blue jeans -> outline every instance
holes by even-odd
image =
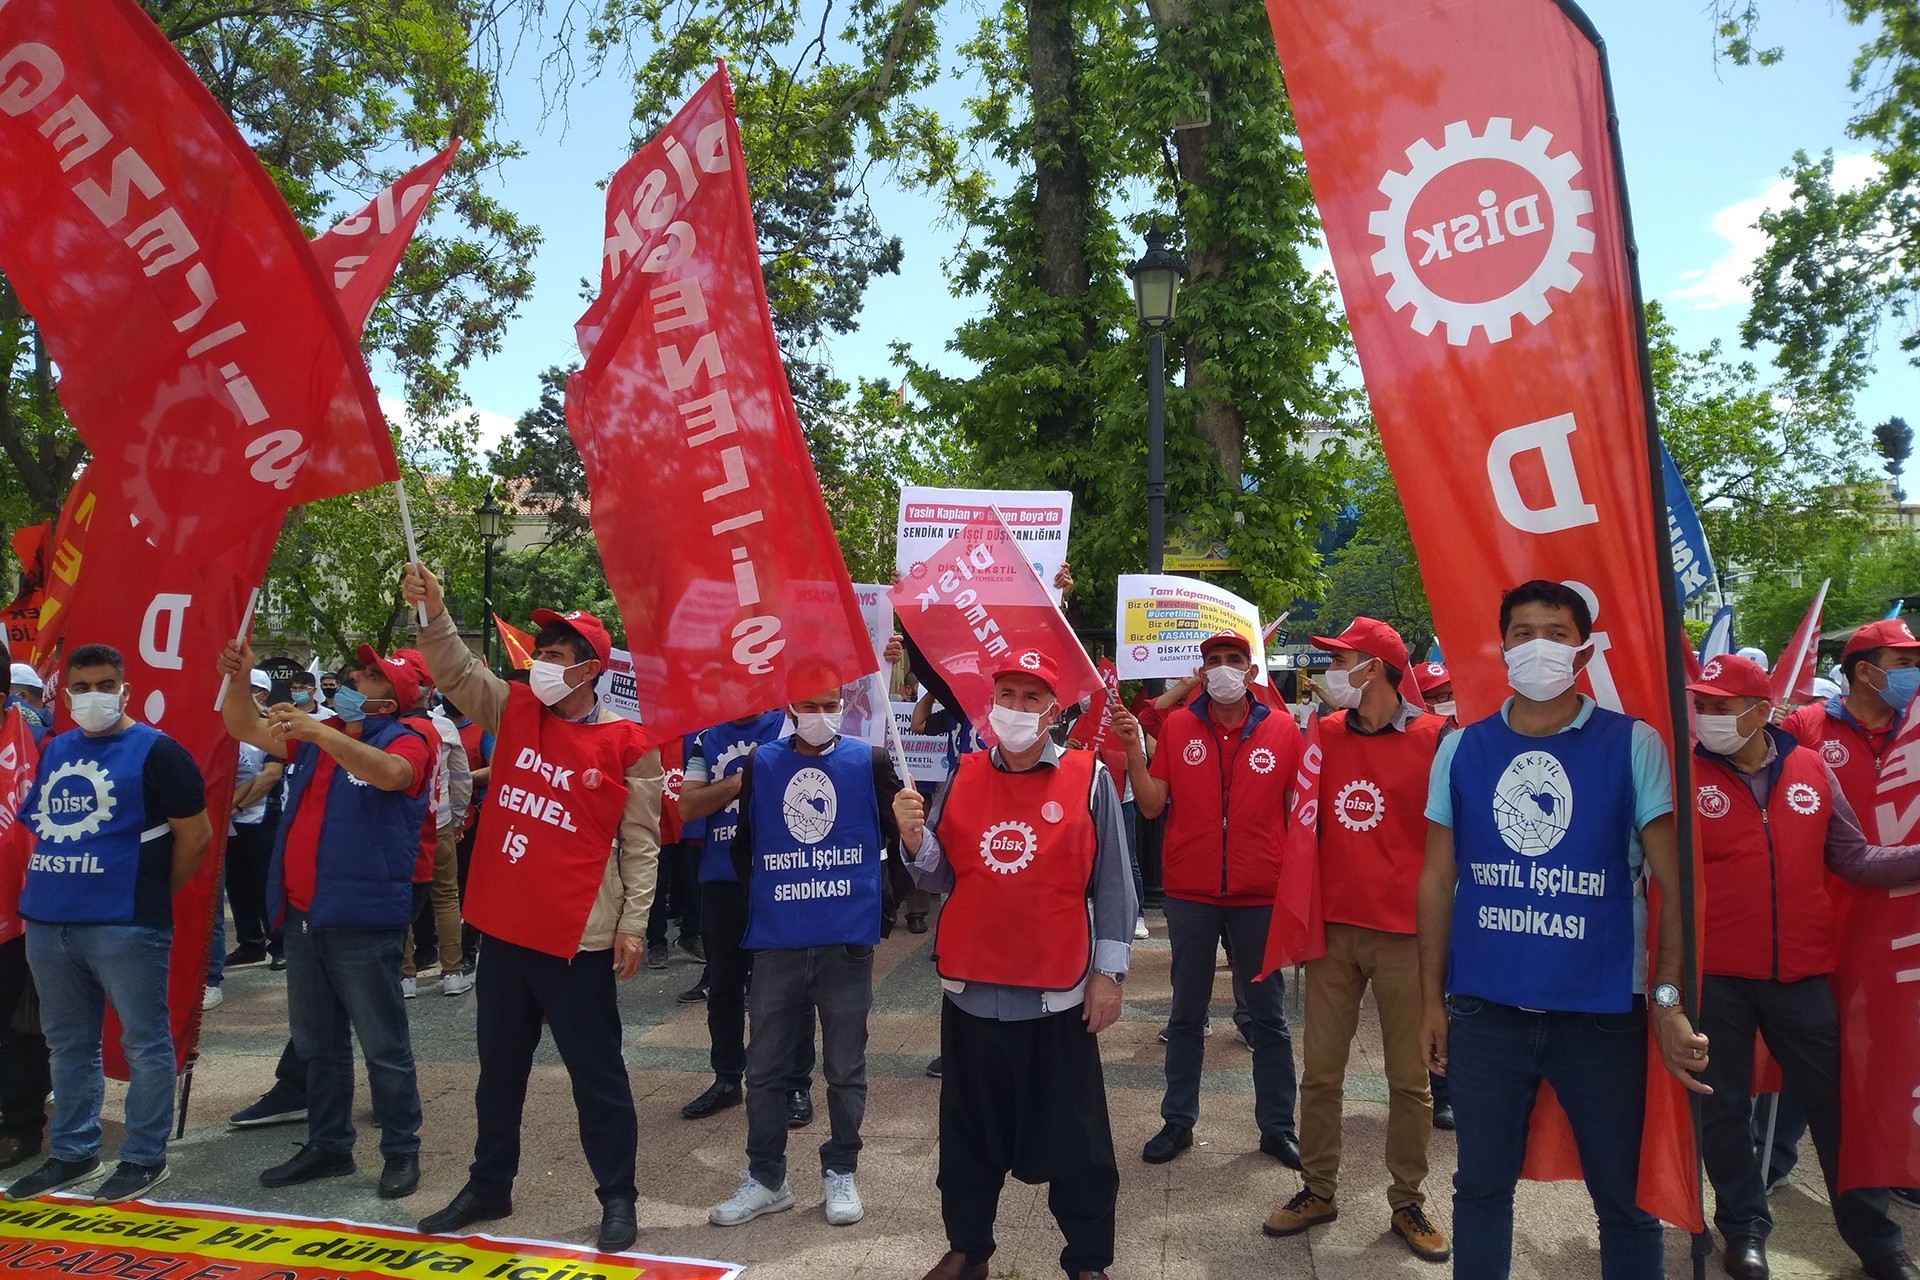
[[[1468,996],[1449,997],[1448,1076],[1457,1126],[1458,1153],[1453,1213],[1455,1274],[1480,1280],[1504,1280],[1510,1274],[1514,1195],[1526,1152],[1529,1121],[1541,1083],[1551,1083],[1571,1123],[1586,1183],[1598,1215],[1603,1280],[1656,1280],[1664,1274],[1662,1224],[1635,1204],[1645,1103],[1647,1021],[1644,1006],[1612,1014],[1533,1012]]]
[[[418,1153],[422,1114],[400,977],[405,930],[308,929],[305,913],[289,908],[283,925],[286,943],[289,1015],[294,1049],[307,1062],[309,1143],[326,1152],[351,1152],[356,1137],[351,1112],[355,1082],[353,1037],[358,1036],[367,1066],[374,1116],[382,1131],[380,1150],[384,1158]]]
[[[1232,940],[1229,954],[1237,1006],[1243,1003],[1251,1016],[1244,1029],[1252,1051],[1256,1122],[1261,1135],[1276,1137],[1295,1133],[1297,1079],[1284,1007],[1284,978],[1278,971],[1263,981],[1254,981],[1261,968],[1272,909],[1268,906],[1228,906],[1167,897],[1164,907],[1172,950],[1172,998],[1165,1056],[1166,1089],[1161,1110],[1163,1120],[1191,1128],[1198,1122],[1206,1027],[1214,983],[1216,953],[1224,934]]]
[[[61,1160],[85,1162],[98,1156],[102,1139],[100,1117],[104,1096],[102,1041],[105,1006],[110,1002],[122,1024],[122,1046],[130,1072],[125,1112],[126,1138],[120,1153],[121,1161],[148,1166],[164,1164],[172,1118],[176,1071],[167,1000],[170,930],[148,926],[113,924],[46,924],[27,922],[27,955],[41,1003],[42,1028],[48,1044],[55,1101],[50,1127],[50,1155]]]
[[[811,1042],[816,1009],[822,1037],[821,1071],[826,1084],[830,1137],[819,1149],[822,1172],[853,1173],[856,1169],[868,1089],[866,1056],[874,954],[873,947],[832,945],[805,949],[755,951],[748,1000],[752,1034],[748,1045],[745,1079],[748,1128],[747,1149],[751,1174],[764,1187],[775,1191],[786,1181],[788,1125],[786,1107],[786,1084],[803,1041]]]

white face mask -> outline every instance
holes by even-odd
[[[1223,664],[1205,669],[1205,678],[1209,698],[1214,702],[1231,705],[1244,699],[1247,692],[1247,670]]]
[[[531,665],[529,676],[529,688],[543,705],[551,707],[568,696],[573,690],[566,677],[568,672],[583,664],[579,663],[568,666],[536,659]]]
[[[823,747],[841,732],[844,712],[821,713],[813,712],[796,712],[794,716],[797,735],[810,746]]]
[[[113,728],[120,721],[125,703],[124,689],[119,692],[86,692],[70,695],[70,709],[75,723],[85,732],[102,733]]]
[[[1352,682],[1352,677],[1372,664],[1374,660],[1370,659],[1350,669],[1331,669],[1326,673],[1323,683],[1329,702],[1338,709],[1352,710],[1360,707],[1365,686],[1355,687]]]
[[[1452,701],[1431,704],[1434,713],[1446,719],[1454,719],[1457,714],[1457,703]]]
[[[1510,687],[1521,696],[1539,702],[1551,701],[1573,687],[1577,676],[1576,661],[1580,653],[1589,647],[1590,641],[1575,647],[1540,637],[1504,651]]]
[[[1759,730],[1758,725],[1750,732],[1742,733],[1738,728],[1742,715],[1716,715],[1700,714],[1695,717],[1695,726],[1699,743],[1710,752],[1725,756],[1732,756],[1748,743]]]
[[[1026,712],[996,705],[990,709],[989,723],[1002,749],[1018,754],[1032,748],[1041,738],[1041,719],[1045,713]]]

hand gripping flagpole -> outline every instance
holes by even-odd
[[[914,786],[914,780],[909,769],[903,741],[900,735],[896,716],[895,718],[890,701],[885,707],[883,714],[887,730],[887,736],[896,770],[904,787]]]
[[[416,565],[420,564],[408,500],[403,479],[397,479],[394,483],[407,551],[409,564]],[[429,624],[424,599],[417,605],[419,625],[423,630]]]

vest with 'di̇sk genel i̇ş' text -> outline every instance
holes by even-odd
[[[1323,722],[1321,737],[1323,755],[1318,840],[1324,921],[1407,935],[1415,933],[1418,881],[1424,862],[1427,821],[1424,814],[1434,757],[1445,725],[1440,716],[1419,715],[1404,728],[1369,735],[1355,731],[1348,722],[1353,712],[1340,710]]]
[[[822,755],[803,754],[788,739],[762,744],[750,756],[749,853],[752,865],[748,883],[748,921],[742,945],[749,950],[800,949],[832,945],[873,946],[880,938],[882,851],[879,803],[874,784],[874,748],[857,740],[840,737]]]
[[[651,750],[651,741],[642,727],[624,719],[579,723],[562,718],[543,706],[526,686],[511,685],[497,736],[488,796],[476,831],[463,915],[480,932],[546,954],[570,958],[576,953],[615,846],[628,795],[627,770]]]
[[[949,784],[936,833],[954,876],[954,887],[940,918],[935,947],[939,976],[946,980],[1053,991],[1071,990],[1085,980],[1092,962],[1092,931],[1088,895],[1098,845],[1090,808],[1096,761],[1090,751],[1065,751],[1055,767],[1041,765],[1015,774],[995,767],[988,751],[962,756]]]
[[[1831,973],[1835,966],[1834,909],[1828,889],[1824,854],[1833,805],[1826,768],[1814,750],[1798,745],[1779,760],[1780,773],[1763,812],[1746,778],[1722,761],[1695,751],[1695,806],[1698,813],[1705,927],[1700,953],[1703,972],[1722,976],[1788,982]]]
[[[740,772],[751,748],[777,739],[786,719],[784,711],[776,709],[766,712],[744,724],[729,722],[705,730],[696,738],[705,764],[708,783],[717,783]],[[731,846],[738,827],[738,804],[736,800],[706,817],[699,871],[700,882],[736,881],[737,877],[731,859]]]
[[[1636,878],[1627,860],[1635,813],[1631,718],[1595,707],[1582,727],[1546,737],[1519,735],[1497,714],[1464,728],[1450,770],[1457,871],[1448,991],[1533,1010],[1624,1013],[1634,1001]]]
[[[77,728],[47,740],[37,780],[21,811],[36,841],[29,857],[19,908],[22,918],[43,923],[126,923],[134,920],[142,839],[152,826],[145,811],[144,769],[147,757],[160,736],[159,731],[137,722],[127,730],[101,738],[89,738]]]
[[[1168,800],[1163,839],[1163,888],[1168,895],[1186,900],[1247,905],[1271,904],[1276,888],[1289,815],[1288,794],[1301,753],[1301,734],[1289,715],[1248,705],[1252,721],[1228,730],[1213,724],[1208,709],[1178,708],[1167,713],[1156,747],[1155,764],[1165,760]]]

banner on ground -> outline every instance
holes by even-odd
[[[1681,644],[1659,454],[1641,370],[1644,345],[1604,62],[1596,35],[1572,7],[1544,0],[1435,4],[1427,0],[1267,0],[1280,60],[1384,452],[1400,487],[1439,633],[1445,635],[1463,723],[1494,714],[1507,691],[1497,625],[1500,594],[1526,579],[1562,580],[1588,598],[1596,627],[1583,686],[1602,705],[1645,718],[1672,746]],[[1702,1226],[1697,1164],[1685,1091],[1666,1074],[1649,1037],[1648,1103],[1638,1202],[1665,1220],[1698,1231]],[[1572,1136],[1557,1105],[1536,1107],[1527,1176],[1578,1176]],[[1691,844],[1682,825],[1682,866],[1691,878]],[[1685,754],[1674,766],[1686,793]]]
[[[575,329],[587,363],[569,379],[565,404],[569,430],[584,462],[592,498],[592,522],[633,653],[637,700],[654,733],[678,734],[767,709],[871,673],[873,654],[788,387],[768,311],[730,87],[723,67],[701,87],[662,132],[620,169],[609,185],[601,290]]]
[[[1226,631],[1238,633],[1250,641],[1255,669],[1266,680],[1265,635],[1256,607],[1232,592],[1200,580],[1174,575],[1125,574],[1119,577],[1116,604],[1117,667],[1120,680],[1187,677],[1200,665],[1199,644],[1209,636]]]
[[[202,1206],[139,1202],[104,1206],[64,1197],[0,1205],[0,1277],[64,1274],[127,1280],[340,1280],[344,1277],[512,1276],[512,1280],[735,1280],[743,1270],[734,1264],[630,1253],[608,1254],[557,1244],[476,1236],[431,1238],[398,1228]]]
[[[1667,522],[1672,565],[1679,600],[1683,605],[1709,586],[1715,575],[1702,525],[1686,485],[1671,454],[1662,441],[1660,448],[1667,505]]]
[[[1060,604],[1063,593],[1054,585],[1057,573],[1067,561],[1073,497],[1069,491],[982,490],[903,486],[896,532],[896,569],[903,580],[914,580],[926,561],[968,525],[997,509],[1054,603]]]
[[[944,735],[912,733],[910,728],[915,702],[895,702],[891,704],[911,775],[911,782],[915,784],[930,784],[945,780],[949,772],[947,761],[947,739]]]

